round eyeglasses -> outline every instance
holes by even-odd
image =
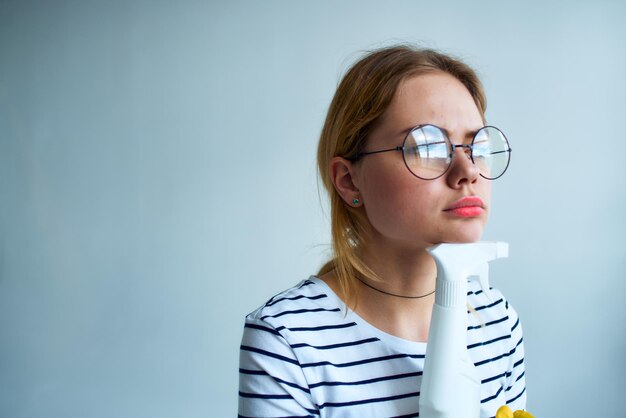
[[[462,148],[468,153],[471,160],[479,169],[480,175],[486,179],[493,180],[502,176],[507,169],[510,161],[511,149],[504,133],[494,126],[484,126],[476,132],[470,144],[462,144],[458,145],[452,144],[445,132],[435,125],[427,124],[417,126],[410,131],[405,138],[402,145],[393,148],[368,152],[362,152],[357,155],[355,161],[363,156],[393,151],[401,151],[406,166],[411,173],[420,179],[433,180],[445,174],[451,165],[456,148]]]

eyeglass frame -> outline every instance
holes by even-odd
[[[486,125],[477,130],[472,139],[471,144],[453,144],[443,128],[433,124],[420,124],[410,129],[403,141],[402,146],[397,146],[393,148],[366,152],[360,152],[349,160],[357,161],[364,156],[394,151],[401,151],[404,163],[409,172],[416,177],[425,180],[434,180],[443,176],[451,168],[454,157],[454,151],[458,148],[464,148],[470,151],[469,155],[473,164],[476,165],[473,156],[473,152],[474,142],[478,134],[483,130],[487,128],[494,128],[501,134],[505,141],[508,148],[501,151],[494,152],[489,154],[490,155],[508,152],[507,164],[501,174],[493,178],[486,177],[479,171],[480,176],[488,180],[495,180],[501,177],[507,170],[510,163],[512,149],[506,135],[498,128],[492,125]],[[406,159],[404,151],[406,142],[412,132],[425,126],[430,126],[438,129],[443,135],[452,148],[449,156],[450,162],[442,173],[436,177],[430,178],[424,178],[417,175],[410,169]]]

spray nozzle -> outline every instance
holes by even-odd
[[[427,249],[437,264],[438,280],[445,282],[451,282],[473,278],[477,278],[483,291],[490,299],[488,274],[489,270],[489,261],[499,258],[508,257],[508,243],[502,242],[476,242],[478,243],[458,244],[440,244]]]

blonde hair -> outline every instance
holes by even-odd
[[[466,86],[484,120],[486,101],[482,85],[474,70],[458,59],[431,49],[422,49],[409,45],[399,45],[370,51],[351,67],[340,82],[330,105],[320,137],[317,156],[319,174],[330,198],[332,247],[333,257],[318,271],[319,276],[335,269],[341,295],[348,305],[354,307],[356,303],[355,288],[357,273],[372,280],[381,280],[357,254],[367,237],[367,222],[363,211],[346,204],[334,187],[329,170],[331,158],[338,156],[352,160],[363,150],[366,139],[375,124],[388,108],[400,83],[409,77],[438,71],[450,74]]]

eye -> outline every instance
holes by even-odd
[[[472,151],[472,155],[475,159],[478,158],[485,158],[489,155],[491,154],[491,149],[489,141],[485,139],[486,140],[480,140],[473,143]]]
[[[418,154],[419,158],[425,159],[428,158],[448,158],[448,152],[447,143],[444,141],[434,141],[436,142],[431,142],[416,144],[415,149],[415,153]]]

